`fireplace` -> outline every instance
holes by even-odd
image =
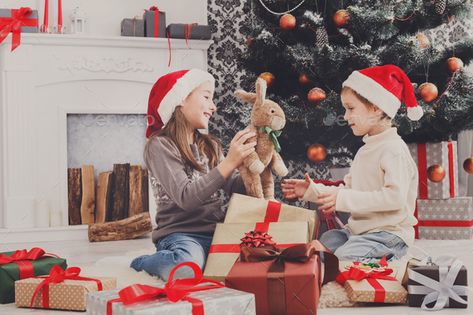
[[[146,114],[148,93],[155,80],[162,74],[182,68],[207,68],[207,51],[210,41],[190,41],[189,48],[183,40],[173,40],[172,63],[168,68],[168,47],[165,39],[115,37],[111,38],[77,37],[72,35],[22,34],[22,45],[12,54],[7,40],[0,44],[0,102],[1,136],[0,157],[2,166],[0,170],[0,238],[2,242],[45,241],[57,239],[87,239],[87,225],[69,226],[68,221],[67,178],[67,168],[72,161],[68,154],[68,124],[81,116],[103,123],[112,117],[119,125],[121,120]],[[150,197],[149,209],[153,216],[154,202]],[[141,133],[145,126],[138,124],[136,133]],[[110,160],[109,168],[120,161]],[[142,150],[135,149],[141,155]],[[44,219],[49,215],[49,220]]]

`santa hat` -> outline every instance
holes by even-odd
[[[411,82],[403,70],[396,66],[388,64],[389,65],[376,66],[353,72],[343,84],[342,87],[348,87],[352,89],[385,112],[389,117],[393,118],[396,114],[402,102],[404,102],[407,109],[407,116],[412,120],[419,120],[423,114],[422,108],[418,106],[413,87]]]
[[[199,69],[192,69],[190,70],[182,70],[169,73],[159,78],[152,88],[149,96],[148,107],[148,126],[146,132],[146,137],[148,137],[155,132],[161,130],[167,123],[170,119],[176,107],[179,106],[192,91],[204,82],[209,81],[214,89],[215,80],[213,76],[207,72]]]

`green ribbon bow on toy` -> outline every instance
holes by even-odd
[[[278,137],[281,135],[282,131],[280,130],[274,130],[269,127],[265,126],[267,127],[261,127],[260,131],[263,132],[267,133],[270,137],[272,142],[273,142],[276,152],[278,152],[278,154],[281,150],[281,147],[278,141],[277,137]]]

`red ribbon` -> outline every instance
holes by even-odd
[[[0,265],[12,263],[17,263],[19,270],[19,275],[20,279],[30,278],[34,276],[34,270],[33,265],[31,261],[34,261],[44,257],[58,257],[57,255],[45,253],[43,249],[35,247],[28,251],[25,249],[16,251],[10,256],[4,254],[0,254]]]
[[[268,203],[264,219],[264,222],[277,222],[279,218],[281,207],[281,203],[273,201],[268,201]]]
[[[454,170],[453,150],[453,145],[452,141],[448,141],[448,146],[447,144],[448,150],[448,155],[449,171],[450,197],[453,198],[455,197],[455,192],[454,175],[455,177]]]
[[[0,44],[7,37],[9,33],[12,33],[12,44],[11,51],[15,50],[20,44],[21,40],[21,27],[26,26],[38,26],[38,22],[37,18],[28,18],[34,12],[28,7],[23,7],[19,9],[11,9],[11,17],[0,17]]]
[[[419,195],[420,199],[428,199],[427,173],[427,169],[426,148],[426,144],[424,143],[420,143],[422,144],[417,144],[418,165],[419,181]]]
[[[419,230],[418,225],[419,227],[419,220],[416,225],[414,227],[415,235],[415,239],[419,239]],[[414,216],[418,221],[418,209],[417,200],[416,203],[414,214]]]
[[[222,283],[204,278],[202,271],[198,265],[192,262],[184,262],[176,266],[171,270],[169,278],[163,289],[147,285],[136,284],[126,287],[118,292],[120,298],[109,300],[107,303],[107,315],[112,315],[112,304],[116,302],[121,302],[125,305],[128,305],[145,301],[152,301],[163,297],[167,298],[170,302],[187,301],[192,304],[192,315],[204,315],[203,304],[201,300],[190,297],[188,295],[193,292],[225,287]],[[174,273],[183,266],[187,266],[193,269],[194,273],[194,278],[174,279]],[[208,285],[201,285],[208,282]]]
[[[374,302],[384,302],[386,293],[384,287],[376,280],[382,280],[397,281],[397,279],[389,275],[394,271],[391,269],[387,268],[383,271],[377,271],[373,270],[368,272],[356,267],[350,267],[348,271],[341,272],[336,279],[337,282],[343,285],[347,280],[351,280],[360,281],[366,279],[371,286],[375,289],[375,293]],[[387,266],[386,258],[384,257],[380,260],[379,264],[384,267]],[[354,264],[357,265],[357,263]]]
[[[97,284],[97,288],[100,292],[103,288],[102,282],[97,279],[79,276],[81,269],[78,267],[71,267],[64,270],[58,264],[52,267],[48,276],[40,276],[35,278],[45,278],[36,288],[32,297],[30,304],[30,308],[33,307],[34,302],[36,297],[38,293],[42,290],[42,306],[45,308],[49,308],[49,285],[52,283],[60,283],[67,279],[70,280],[78,280],[95,281]]]
[[[417,224],[420,226],[428,226],[449,227],[472,227],[473,225],[473,220],[456,221],[438,220],[422,220]]]
[[[159,37],[159,15],[160,11],[159,10],[156,6],[153,6],[148,10],[154,12],[154,26],[153,37]]]

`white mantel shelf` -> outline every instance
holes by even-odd
[[[87,225],[68,226],[67,169],[67,114],[105,113],[116,114],[146,114],[149,91],[157,78],[166,73],[182,69],[196,68],[207,69],[207,50],[213,41],[171,39],[172,64],[168,67],[169,51],[168,38],[120,37],[97,37],[51,34],[21,34],[21,45],[11,53],[11,34],[0,45],[0,244],[27,241],[43,241],[87,239]],[[51,205],[50,211],[55,227],[44,227],[44,199]],[[150,190],[150,215],[155,213],[155,204]]]

